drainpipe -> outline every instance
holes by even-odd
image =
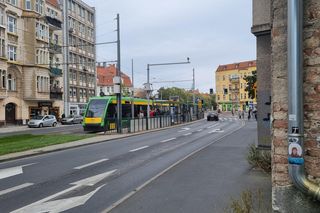
[[[320,187],[316,184],[307,179],[304,167],[304,148],[303,144],[304,134],[304,122],[303,118],[304,114],[303,109],[303,35],[303,0],[288,0],[288,106],[288,112],[289,116],[288,125],[288,144],[289,146],[288,151],[289,171],[289,175],[294,185],[303,192],[311,196],[316,200],[320,200]]]

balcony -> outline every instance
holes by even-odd
[[[55,67],[51,67],[50,65],[50,75],[53,77],[61,77],[62,75],[62,69],[57,68]]]
[[[49,52],[51,53],[58,54],[62,54],[62,47],[59,45],[55,43],[50,42],[49,48]]]
[[[61,87],[53,86],[51,86],[50,89],[50,99],[62,100],[63,92]]]
[[[59,20],[55,18],[49,17],[51,16],[47,16],[45,17],[47,22],[48,22],[50,28],[56,30],[61,30],[62,22]]]

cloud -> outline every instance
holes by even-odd
[[[196,76],[197,88],[206,92],[215,87],[214,82],[214,72],[219,64],[233,63],[238,61],[255,59],[255,38],[250,32],[252,17],[251,1],[247,0],[164,0],[160,1],[150,0],[86,0],[88,4],[96,7],[97,15],[97,42],[116,40],[115,30],[116,24],[114,20],[116,13],[120,13],[121,27],[121,42],[122,70],[131,74],[131,58],[134,58],[135,82],[137,86],[141,86],[146,80],[146,64],[153,63],[183,61],[189,56],[193,64],[187,65],[160,67],[153,67],[152,76],[159,79],[171,79],[178,80],[192,77],[192,67],[196,69]],[[97,46],[97,59],[112,60],[116,59],[116,49],[114,45]],[[190,82],[166,85],[170,86],[179,85],[186,85],[190,88]]]

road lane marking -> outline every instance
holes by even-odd
[[[179,132],[184,132],[190,130],[190,128],[180,128],[183,129],[177,132],[181,133]]]
[[[2,179],[13,176],[18,175],[23,173],[23,167],[25,167],[30,166],[36,164],[34,163],[30,163],[32,164],[28,164],[14,167],[3,169],[0,170],[0,179]]]
[[[223,133],[225,131],[220,129],[219,129],[215,129],[212,131],[208,132],[209,134],[214,133]]]
[[[101,188],[106,185],[104,184],[95,189],[94,191],[82,196],[73,197],[62,200],[49,201],[60,196],[68,193],[81,187],[86,186],[92,187],[93,186],[104,179],[112,175],[117,169],[100,174],[71,183],[73,186],[54,194],[40,200],[18,209],[12,212],[13,213],[36,212],[58,212],[65,211],[68,209],[73,208],[77,206],[82,205],[95,193]]]
[[[208,127],[206,128],[209,129],[215,127],[220,124],[218,123],[215,124]]]
[[[14,211],[17,212],[54,212],[58,213],[59,212],[63,212],[76,207],[83,205],[98,191],[102,188],[105,184],[101,186],[100,186],[93,191],[81,196],[76,196],[74,197],[57,200],[50,201],[33,205],[25,208],[24,209],[19,211]]]
[[[0,196],[1,196],[5,194],[11,193],[11,192],[19,190],[30,186],[34,185],[34,183],[26,183],[10,188],[0,191]]]
[[[196,131],[199,132],[203,131],[203,129],[199,129],[199,130]]]
[[[142,146],[144,147],[137,148],[129,151],[129,152],[133,152],[137,151],[148,148],[150,146]]]
[[[187,136],[193,134],[191,133],[188,133],[184,134],[184,136]]]
[[[105,161],[110,160],[108,159],[102,159],[97,161],[96,161],[80,166],[73,168],[76,169],[82,169],[93,165],[98,164]]]
[[[167,139],[160,142],[163,143],[171,141],[177,139],[175,138],[169,138],[171,139]]]

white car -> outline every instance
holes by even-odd
[[[30,119],[28,123],[28,127],[38,127],[40,128],[46,126],[50,127],[51,126],[55,127],[57,125],[57,121],[55,116],[53,115],[46,115],[44,116],[35,116]]]

